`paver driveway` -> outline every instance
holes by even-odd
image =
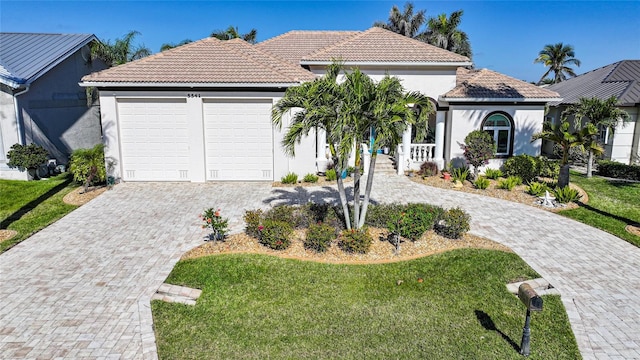
[[[232,219],[231,226],[236,232],[242,228],[241,217],[244,209],[262,207],[281,202],[335,201],[337,194],[331,188],[271,189],[267,184],[251,183],[216,184],[148,184],[121,184],[0,256],[0,358],[54,357],[155,358],[155,342],[152,329],[149,300],[184,251],[201,243],[205,234],[196,216],[206,207],[215,206],[223,208],[223,215]],[[427,202],[448,207],[461,206],[472,215],[472,233],[493,239],[509,246],[560,291],[582,354],[586,358],[640,358],[640,309],[636,304],[640,286],[640,249],[606,233],[568,219],[524,205],[458,192],[420,186],[402,177],[376,176],[372,200],[380,202]]]

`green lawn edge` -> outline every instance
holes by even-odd
[[[0,242],[0,253],[2,253],[63,217],[78,207],[64,203],[63,197],[77,187],[69,174],[63,174],[46,180],[30,181],[8,180],[0,180],[0,194],[2,194],[0,201],[0,228],[18,231],[17,235],[10,239]]]
[[[369,265],[337,265],[284,259],[267,255],[218,255],[179,261],[167,279],[169,283],[202,289],[203,293],[195,306],[152,301],[152,310],[160,359],[232,358],[247,359],[277,358],[282,359],[360,359],[489,358],[514,359],[522,357],[518,352],[525,315],[525,308],[514,295],[508,293],[504,284],[515,280],[539,276],[514,253],[474,249],[462,249],[404,262]],[[531,358],[577,359],[580,355],[560,296],[544,296],[544,311],[533,314],[532,329]]]

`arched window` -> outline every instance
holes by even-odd
[[[506,156],[511,155],[513,144],[513,121],[507,114],[500,112],[490,114],[483,122],[482,130],[488,133],[493,138],[494,142],[497,146],[496,153],[497,156]]]

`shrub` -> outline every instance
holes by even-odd
[[[315,183],[317,182],[319,178],[317,175],[309,173],[304,176],[303,181],[306,183]]]
[[[414,203],[416,204],[410,204],[400,207],[401,212],[392,214],[387,221],[386,227],[393,233],[399,233],[402,237],[417,241],[427,231],[433,229],[436,221],[444,211],[443,209],[433,205]]]
[[[332,240],[336,239],[336,230],[333,226],[323,223],[313,223],[309,225],[304,242],[304,247],[307,249],[314,250],[318,252],[322,252],[326,251],[330,244]]]
[[[559,174],[560,168],[560,160],[553,160],[543,156],[539,156],[541,157],[537,157],[538,167],[538,176],[552,178],[557,178]]]
[[[437,223],[435,229],[438,234],[445,237],[453,239],[458,239],[464,235],[470,228],[469,224],[470,220],[470,215],[460,208],[454,208],[446,211],[442,214]]]
[[[474,178],[476,178],[478,174],[479,168],[483,165],[487,164],[489,159],[493,158],[495,150],[495,145],[491,136],[483,130],[474,130],[465,137],[465,144],[460,145],[464,152],[464,156],[468,163],[474,167]]]
[[[520,177],[523,181],[530,182],[534,180],[538,176],[539,172],[538,162],[536,158],[532,156],[524,154],[526,155],[520,155],[514,156],[506,160],[502,167],[504,172],[508,176],[516,176]]]
[[[281,182],[284,184],[296,184],[298,180],[298,175],[292,172],[289,173],[283,177],[282,176]]]
[[[73,175],[75,181],[82,183],[84,183],[84,191],[86,192],[89,186],[96,182],[102,182],[106,181],[106,174],[104,154],[104,144],[98,144],[91,149],[78,149],[74,151],[71,156],[69,170]]]
[[[228,230],[228,219],[221,217],[221,209],[214,210],[214,208],[209,208],[204,210],[204,212],[200,216],[204,223],[201,228],[211,228],[211,233],[209,237],[211,241],[221,240],[225,238],[227,234]]]
[[[478,180],[475,180],[474,185],[477,189],[487,189],[490,184],[490,182],[487,178],[480,176],[476,179]]]
[[[553,192],[557,202],[563,203],[567,203],[579,200],[581,196],[578,191],[568,186],[561,188],[555,188]]]
[[[404,206],[399,204],[379,204],[377,205],[369,205],[366,216],[366,225],[379,228],[385,228],[390,220],[404,211]]]
[[[343,251],[351,253],[360,253],[364,254],[367,253],[373,241],[366,228],[361,229],[343,230],[340,235],[340,240],[339,245]]]
[[[460,168],[453,168],[451,172],[451,176],[453,181],[459,181],[462,183],[468,179],[470,173],[468,168],[464,167]]]
[[[300,222],[299,216],[300,212],[299,212],[297,207],[292,205],[278,205],[264,212],[263,217],[264,220],[269,220],[276,221],[285,222],[297,227],[301,221]]]
[[[602,176],[614,178],[625,179],[640,181],[640,165],[628,165],[621,163],[613,161],[598,161],[598,174]]]
[[[485,170],[485,176],[486,178],[495,180],[503,176],[503,172],[499,169],[490,169],[490,168]]]
[[[530,182],[527,188],[527,193],[534,196],[542,196],[548,189],[546,184],[541,182]]]
[[[259,229],[259,239],[260,243],[274,250],[282,250],[286,249],[290,246],[293,229],[289,223],[281,221],[271,220],[264,220],[262,225]]]
[[[498,188],[501,189],[509,190],[510,191],[514,189],[516,185],[522,184],[522,179],[516,176],[509,176],[508,178],[500,180],[499,181],[497,185]]]
[[[243,218],[246,224],[245,229],[246,234],[255,238],[259,238],[260,233],[259,232],[259,227],[261,226],[262,218],[262,210],[258,209],[259,210],[247,210]]]
[[[436,162],[426,161],[421,164],[418,174],[422,176],[427,177],[433,176],[438,174],[438,168]]]
[[[337,176],[336,171],[335,169],[327,169],[325,173],[325,177],[327,181],[333,181],[337,180]]]
[[[35,144],[23,145],[15,143],[17,144],[12,145],[10,150],[8,151],[7,156],[8,160],[7,165],[12,168],[17,168],[22,171],[27,170],[32,172],[32,175],[36,175],[35,170],[46,162],[48,158],[48,152],[41,146]]]

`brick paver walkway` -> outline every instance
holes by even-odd
[[[267,184],[252,183],[204,184],[149,183],[145,184],[121,184],[0,256],[0,358],[157,358],[149,301],[183,252],[201,243],[206,232],[201,229],[197,216],[205,207],[214,206],[223,208],[223,216],[230,217],[233,231],[241,231],[243,209],[263,207],[279,203],[337,200],[337,192],[332,188],[273,189]],[[372,200],[379,202],[427,202],[448,207],[460,206],[472,215],[472,233],[493,239],[509,246],[560,291],[582,354],[586,359],[603,358],[640,358],[640,307],[636,305],[640,288],[640,249],[608,234],[571,220],[528,206],[464,193],[421,186],[401,177],[376,176]]]

